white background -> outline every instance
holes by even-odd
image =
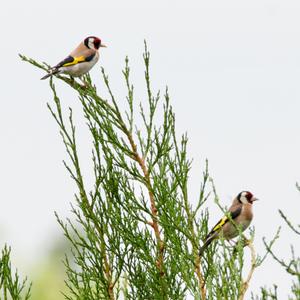
[[[295,222],[299,223],[300,201],[295,185],[300,176],[299,169],[300,141],[299,137],[300,89],[300,1],[253,0],[249,1],[163,1],[126,1],[95,1],[83,2],[53,0],[48,2],[30,0],[3,2],[0,9],[1,56],[0,163],[0,238],[1,248],[5,242],[12,246],[15,259],[22,274],[32,264],[45,255],[61,231],[55,220],[53,211],[57,211],[62,217],[69,216],[70,203],[76,190],[61,162],[66,156],[57,128],[46,107],[46,102],[51,102],[51,94],[47,81],[39,81],[44,73],[21,61],[16,54],[20,53],[53,65],[65,57],[87,35],[98,35],[109,48],[101,49],[100,61],[91,73],[95,80],[101,82],[100,66],[104,67],[109,75],[112,86],[120,101],[124,102],[124,86],[121,73],[125,55],[129,55],[139,101],[145,101],[142,62],[143,40],[147,40],[151,55],[152,82],[154,89],[162,89],[168,84],[176,116],[178,133],[188,132],[190,157],[194,159],[190,182],[190,197],[196,200],[205,159],[209,159],[209,169],[223,205],[230,205],[231,199],[242,190],[250,190],[261,200],[255,204],[255,218],[253,222],[257,232],[255,242],[256,249],[261,254],[265,253],[261,237],[271,238],[279,225],[283,224],[278,213],[279,207]],[[282,298],[286,300],[290,282],[283,271],[271,258],[254,273],[251,289],[256,292],[261,285],[279,284]],[[288,257],[290,244],[300,247],[298,238],[285,228],[275,248],[280,257]],[[59,93],[65,105],[74,107],[76,120],[82,123],[78,102],[73,92],[68,88],[58,84]],[[222,214],[212,201],[209,205],[212,226]],[[81,153],[83,163],[91,157],[83,136]],[[84,129],[78,131],[86,135]]]

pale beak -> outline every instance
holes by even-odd
[[[107,46],[103,44],[101,44],[100,47],[102,47],[106,48]]]
[[[258,201],[259,199],[255,197],[252,197],[251,201],[254,202],[254,201]]]

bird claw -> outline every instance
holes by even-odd
[[[244,245],[244,247],[245,247],[251,244],[252,241],[251,240],[244,237],[243,241]]]
[[[242,239],[242,248],[246,247],[252,243],[251,239],[246,239],[248,238],[244,237]],[[240,241],[236,242],[233,248],[233,254],[235,255],[238,251],[238,246],[239,242]]]
[[[79,81],[80,80],[82,84],[78,84],[82,87],[80,88],[87,89],[89,84],[88,85],[88,81],[87,83],[83,78],[79,77]]]

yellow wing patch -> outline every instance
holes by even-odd
[[[224,216],[214,227],[212,230],[212,232],[215,232],[221,229],[226,222],[228,221],[228,217],[226,216]]]
[[[77,64],[85,61],[85,57],[84,56],[80,56],[78,57],[74,57],[74,60],[72,62],[66,63],[62,66],[65,67],[75,65]]]

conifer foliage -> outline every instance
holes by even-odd
[[[110,85],[108,76],[102,68],[103,80],[108,96],[101,95],[89,74],[83,77],[84,84],[64,76],[58,75],[49,81],[53,96],[53,102],[47,106],[57,124],[68,156],[63,163],[78,188],[71,208],[74,218],[63,221],[57,214],[57,219],[66,237],[71,243],[72,255],[65,259],[68,291],[65,295],[65,299],[180,299],[245,299],[254,270],[265,260],[256,256],[252,241],[253,233],[245,249],[245,239],[241,232],[239,241],[234,249],[224,241],[214,242],[200,259],[198,254],[199,245],[208,232],[208,211],[203,206],[206,201],[213,199],[220,205],[206,165],[202,177],[199,181],[200,189],[197,201],[190,201],[188,190],[188,182],[191,163],[187,154],[188,139],[186,134],[179,136],[175,129],[175,116],[170,103],[168,88],[162,93],[153,91],[150,78],[150,56],[146,44],[143,56],[144,65],[145,93],[144,97],[135,95],[134,87],[130,80],[130,65],[127,57],[123,74],[127,94],[124,99],[117,99]],[[91,148],[90,157],[80,157],[80,147],[72,108],[64,109],[55,84],[57,80],[62,81],[77,93],[91,140]],[[83,169],[88,158],[92,163],[93,186],[89,188],[83,176]],[[20,55],[22,59],[43,70],[47,70],[49,66]],[[251,264],[246,270],[244,264],[246,258]],[[122,101],[126,102],[127,110],[120,109],[125,106]]]

